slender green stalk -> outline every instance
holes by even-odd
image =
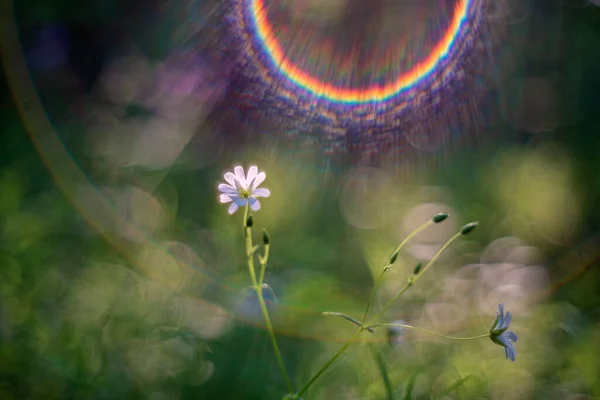
[[[310,379],[297,394],[301,396],[335,361],[347,350],[360,334],[363,330],[372,330],[364,326],[367,317],[371,307],[377,289],[386,271],[390,264],[388,264],[382,271],[376,280],[369,297],[359,331],[355,334],[351,340],[347,343]],[[399,245],[392,254],[397,254],[406,244],[410,240],[419,233],[431,225],[435,224],[434,220],[429,220],[410,233]],[[402,290],[400,294],[395,297],[394,301],[409,287],[407,286]],[[389,305],[384,308],[382,312],[378,313],[378,316],[382,314]]]
[[[249,204],[246,204],[245,208],[244,209],[244,214],[242,223],[243,225],[244,232],[246,233],[246,225],[249,212]]]
[[[289,393],[293,393],[293,388],[282,357],[274,332],[272,324],[264,298],[262,291],[262,279],[264,276],[264,265],[266,265],[266,261],[261,262],[261,282],[257,281],[254,265],[254,260],[252,240],[252,229],[246,225],[246,223],[248,216],[248,205],[246,205],[244,215],[244,222],[246,250],[248,261],[248,267],[252,282],[258,298],[261,310],[277,362],[281,371]]]
[[[316,380],[337,360],[354,342],[362,332],[365,328],[359,328],[355,335],[326,363],[323,366],[307,383],[305,383],[303,387],[298,391],[297,396],[301,397]]]
[[[368,315],[371,305],[375,296],[376,290],[381,280],[386,272],[387,265],[381,272],[379,276],[378,276],[372,289],[368,300],[362,320],[362,324],[364,324]]]
[[[384,386],[386,390],[388,400],[393,400],[393,391],[391,383],[385,362],[380,352],[374,344],[368,343],[370,349],[375,361],[378,366],[381,373]]]
[[[371,320],[367,325],[370,325],[383,315],[384,312],[390,307],[414,284],[441,255],[453,242],[461,236],[461,232],[460,231],[449,239],[426,265],[419,274],[411,276],[406,284],[399,293],[394,296]]]
[[[258,285],[257,290],[258,297],[260,304],[261,310],[263,314],[265,322],[271,341],[276,358],[284,379],[289,393],[293,393],[293,388],[288,374],[284,364],[282,355],[277,342],[272,325],[264,299],[262,292],[262,288]]]
[[[468,337],[454,337],[441,334],[437,333],[421,328],[409,325],[401,324],[396,324],[392,323],[390,324],[376,324],[367,326],[364,328],[389,327],[401,327],[415,330],[419,331],[435,336],[447,339],[454,340],[472,340],[489,337],[491,335],[488,333],[476,336]]]
[[[419,280],[420,278],[427,270],[441,255],[450,245],[462,235],[461,231],[457,233],[446,242],[435,255],[426,265],[419,274],[414,277],[413,284]]]
[[[362,322],[364,324],[368,315],[373,300],[378,286],[382,278],[386,271],[386,268],[390,266],[389,264],[384,267],[382,271],[378,277],[371,291],[366,307]],[[407,236],[398,246],[392,254],[398,253],[406,244],[406,243],[423,230],[436,223],[431,219],[425,223],[418,227]]]
[[[264,254],[260,260],[260,261],[261,268],[258,282],[260,286],[261,285],[263,284],[265,271],[268,260],[270,249],[270,244],[266,244],[265,247]]]
[[[395,303],[395,301],[403,295],[406,290],[412,286],[412,282],[409,280],[406,285],[402,288],[400,292],[395,295],[381,310],[373,317],[367,325],[369,325],[376,321],[389,307]]]

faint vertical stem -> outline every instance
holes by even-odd
[[[381,354],[375,345],[369,342],[368,345],[375,361],[378,366],[381,373],[384,386],[386,390],[388,400],[393,400],[393,391],[385,363]]]
[[[427,222],[418,227],[409,234],[398,246],[392,254],[398,253],[406,244],[410,240],[419,233],[426,228],[436,223],[432,220],[428,220]],[[376,290],[382,278],[386,271],[386,268],[391,265],[387,265],[382,271],[378,277],[371,291],[366,307],[364,315],[362,321],[363,325],[365,323],[376,292]]]
[[[272,324],[264,298],[262,291],[262,282],[257,281],[254,265],[254,258],[252,240],[252,228],[247,226],[248,213],[249,205],[247,204],[245,208],[243,225],[244,223],[244,227],[246,248],[246,252],[248,263],[248,267],[252,282],[258,298],[261,310],[277,362],[280,369],[289,392],[293,394],[293,388],[288,374],[284,364],[282,355],[275,336]],[[261,280],[264,273],[261,266]]]

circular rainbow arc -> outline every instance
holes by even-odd
[[[456,7],[450,24],[444,36],[434,47],[429,56],[414,66],[406,73],[401,75],[394,81],[382,86],[374,86],[363,89],[342,88],[323,82],[298,68],[286,58],[284,50],[273,33],[271,26],[268,21],[264,0],[248,0],[250,4],[250,12],[255,32],[271,62],[289,81],[318,97],[327,99],[333,102],[344,103],[360,103],[383,102],[412,87],[429,75],[442,60],[447,56],[459,34],[468,14],[470,5],[473,0],[460,0]]]

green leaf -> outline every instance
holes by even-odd
[[[405,395],[404,396],[404,400],[410,400],[412,396],[412,392],[414,388],[415,381],[418,374],[418,372],[414,373],[407,384],[406,389]]]
[[[470,373],[463,378],[462,378],[456,381],[451,384],[439,394],[435,397],[440,398],[441,398],[451,393],[455,390],[461,386],[470,378],[475,374],[471,373]]]
[[[321,314],[325,315],[329,315],[338,316],[343,318],[351,322],[360,327],[362,327],[362,326],[361,322],[354,318],[342,313],[336,312],[324,312]],[[375,331],[371,328],[367,328],[368,332],[373,332]]]

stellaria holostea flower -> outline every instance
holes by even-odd
[[[253,211],[258,211],[261,207],[257,197],[270,197],[270,191],[265,188],[257,188],[265,179],[267,175],[263,172],[258,173],[258,169],[255,165],[250,167],[247,176],[241,166],[235,166],[234,173],[228,172],[223,176],[228,184],[223,183],[218,186],[219,191],[223,193],[220,196],[220,203],[226,203],[233,202],[230,206],[228,212],[231,214],[235,213],[239,207],[245,207],[248,203]]]
[[[490,337],[493,342],[504,347],[506,356],[506,358],[514,362],[516,357],[516,350],[513,343],[517,343],[517,335],[513,332],[507,330],[511,322],[512,316],[510,312],[504,313],[504,305],[500,303],[496,320],[490,330]]]

